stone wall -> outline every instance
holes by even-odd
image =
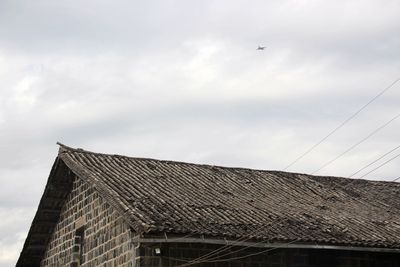
[[[72,189],[62,209],[59,221],[52,235],[41,264],[43,267],[47,266],[58,267],[64,266],[73,267],[77,266],[88,267],[102,266],[107,267],[121,266],[124,267],[132,267],[135,257],[131,231],[114,209],[101,198],[89,185],[85,183],[79,178],[75,178]],[[79,236],[83,237],[82,242]]]
[[[365,252],[357,252],[338,250],[300,249],[276,249],[265,252],[266,249],[247,248],[243,250],[243,247],[235,247],[222,252],[221,254],[228,254],[223,257],[217,259],[214,255],[214,260],[191,264],[190,267],[400,267],[400,254]],[[136,267],[174,267],[187,262],[188,260],[197,258],[221,247],[216,245],[196,244],[167,244],[143,244],[137,251],[137,256]],[[155,248],[160,248],[161,254],[156,256]],[[234,260],[226,260],[229,258],[234,258]],[[246,256],[255,254],[249,257]]]

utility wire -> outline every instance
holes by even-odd
[[[230,254],[236,253],[243,250],[251,248],[254,248],[254,246],[246,247],[220,256],[206,260],[197,263],[201,263],[208,262],[206,263],[217,262],[223,262],[229,260],[229,261],[234,260],[245,258],[261,254],[287,246],[298,241],[299,240],[295,240],[290,242],[289,242],[278,245],[275,247],[270,248],[255,253],[249,254],[243,256],[226,259],[218,259],[220,258]],[[175,266],[176,267],[185,267],[196,263],[198,262],[193,262],[190,260],[171,257],[162,257],[165,259],[179,261],[186,262],[186,263]],[[266,243],[263,241],[255,244],[264,243]]]
[[[281,248],[293,243],[297,242],[299,240],[296,240],[282,244],[279,245],[273,248],[271,248],[254,253],[245,255],[243,256],[230,258],[228,259],[218,259],[218,258],[244,250],[244,248],[235,251],[231,253],[224,254],[219,257],[211,258],[200,260],[201,257],[198,258],[193,260],[187,261],[186,263],[175,266],[178,267],[185,267],[190,266],[194,264],[205,262],[224,262],[241,259],[253,256],[258,255],[277,249]],[[398,154],[398,155],[392,158],[377,168],[375,169],[377,169],[385,165],[396,158],[400,156],[400,154]],[[400,180],[400,177],[397,178],[390,181],[395,183],[395,181]],[[344,188],[345,188],[351,184],[352,183],[350,183],[343,187]],[[263,242],[258,242],[261,243]]]
[[[368,135],[360,141],[353,145],[349,148],[331,160],[322,165],[321,167],[312,173],[313,174],[317,173],[318,172],[334,162],[352,150],[362,143],[364,142],[377,133],[395,120],[400,117],[400,113],[399,113],[387,122],[382,125],[373,131]]]
[[[351,116],[347,119],[341,124],[332,131],[320,141],[293,162],[284,169],[285,170],[292,166],[293,165],[299,160],[302,158],[330,136],[346,124],[356,116],[364,109],[382,95],[391,88],[399,81],[400,81],[400,77],[399,79],[395,80],[392,84],[387,87],[363,106]],[[195,260],[200,261],[205,258],[209,257],[227,250],[229,246],[232,246],[233,244],[229,245],[226,245],[216,250],[202,256]],[[236,241],[238,242],[242,241],[242,238],[240,238]]]
[[[242,248],[235,250],[229,252],[221,255],[217,255],[216,257],[209,258],[200,262],[217,262],[226,261],[226,259],[220,259],[222,258],[232,254],[235,254],[242,251],[247,249],[256,247],[257,245],[265,243],[265,241],[260,241],[250,246],[246,246]],[[256,255],[280,248],[296,242],[301,240],[297,239],[290,242],[280,244],[275,247],[266,249],[259,253],[256,253]],[[250,254],[242,258],[252,256],[255,254]],[[235,258],[231,258],[228,260],[237,259]]]
[[[281,248],[298,241],[297,239],[277,246],[273,248],[271,248],[255,253],[245,255],[240,257],[236,257],[227,259],[220,259],[220,258],[246,249],[249,247],[239,249],[222,255],[217,255],[216,257],[212,257],[212,255],[218,254],[222,252],[222,251],[226,251],[230,247],[234,246],[234,244],[239,243],[242,238],[240,238],[235,241],[228,245],[228,244],[220,248],[210,252],[195,259],[189,260],[185,260],[170,258],[169,259],[182,261],[186,261],[186,263],[180,264],[175,267],[185,267],[190,266],[194,264],[205,262],[223,262],[235,260],[249,257],[261,254],[277,249]],[[400,153],[394,157],[390,159],[373,170],[374,171],[390,162],[391,161],[400,156]],[[354,179],[354,180],[342,188],[347,187],[358,179]],[[397,178],[390,181],[394,182],[400,179],[400,177]],[[264,241],[261,241],[255,244],[264,243]],[[249,240],[252,238],[248,238],[244,240]],[[368,174],[372,172],[371,170]],[[225,247],[225,249],[220,249]],[[360,178],[364,177],[365,175],[361,177]]]
[[[258,255],[287,246],[298,241],[299,240],[295,240],[293,241],[277,245],[276,247],[270,248],[254,253],[248,254],[243,256],[235,257],[227,259],[220,259],[220,258],[230,254],[236,253],[245,249],[251,248],[252,247],[247,247],[228,253],[217,257],[199,261],[189,261],[186,263],[175,266],[178,267],[185,267],[190,266],[193,264],[208,262],[223,262],[241,259],[253,256]],[[264,241],[256,243],[256,244],[260,243],[264,243]]]
[[[241,242],[245,242],[251,240],[252,238],[251,236],[247,237],[244,236],[237,239],[233,241],[229,244],[227,244],[217,249],[203,255],[184,264],[179,265],[176,267],[183,267],[188,266],[192,264],[200,262],[204,262],[206,260],[214,257],[217,255],[230,249],[231,247],[241,243]],[[270,226],[268,225],[262,225],[253,232],[253,234],[258,234],[258,232],[264,230],[264,228]],[[279,223],[285,219],[281,219],[273,223]],[[258,243],[262,243],[265,241],[262,241]],[[229,253],[227,254],[232,254],[230,253]]]
[[[362,168],[355,172],[349,176],[348,177],[350,178],[354,176],[365,169],[377,162],[389,154],[396,150],[400,148],[400,145],[398,145],[398,146],[392,149],[381,156],[368,164]]]
[[[264,253],[281,247],[287,245],[297,242],[299,240],[296,240],[286,243],[281,246],[279,246],[255,253],[246,255],[245,256],[227,259],[215,260],[246,249],[248,247],[226,253],[222,255],[217,255],[223,252],[240,243],[240,242],[244,242],[251,239],[251,237],[246,238],[242,237],[234,241],[208,253],[197,258],[190,260],[179,260],[182,261],[186,261],[186,263],[181,264],[176,267],[184,267],[199,263],[206,262],[216,262],[229,261],[237,259],[245,258]],[[376,132],[384,127],[394,120],[400,117],[400,114],[399,114],[393,118],[385,124],[378,128],[375,132]],[[389,160],[383,164],[373,170],[374,171],[400,156],[399,153],[397,156]],[[266,226],[262,226],[253,232],[256,233]],[[383,155],[384,156],[395,150],[400,147],[400,146]],[[396,181],[400,179],[399,177],[392,181]],[[261,241],[257,243],[262,243],[265,241]],[[351,183],[347,184],[348,187]]]
[[[183,261],[187,262],[176,266],[179,267],[185,267],[190,266],[194,264],[205,262],[216,262],[229,261],[261,254],[272,250],[277,249],[283,246],[297,242],[298,240],[291,241],[279,246],[265,250],[252,254],[250,254],[240,257],[226,259],[216,260],[226,256],[232,254],[242,251],[249,247],[242,248],[234,251],[231,251],[222,255],[215,255],[221,253],[240,243],[251,239],[251,237],[246,238],[242,237],[234,241],[229,244],[227,244],[218,249],[212,251],[195,259],[190,260],[186,260],[170,258],[168,259]],[[400,153],[386,162],[377,167],[373,171],[378,169],[378,168],[382,167],[391,161],[400,156]],[[259,231],[266,226],[262,226],[255,231],[254,232],[255,234]],[[347,184],[344,188],[348,186],[358,179],[354,179],[351,183]],[[400,179],[400,177],[399,177],[391,181],[394,182]],[[255,244],[264,243],[264,241],[261,241]],[[371,170],[368,174],[372,172]],[[390,150],[394,151],[395,149]],[[359,177],[361,178],[365,176]],[[386,155],[389,153],[385,154]]]
[[[233,241],[228,244],[226,244],[219,248],[210,252],[200,256],[197,258],[190,261],[190,265],[198,262],[202,262],[207,259],[215,257],[215,255],[217,255],[230,249],[231,247],[241,243],[241,242],[245,242],[250,240],[254,238],[250,234],[248,237],[244,236],[237,239]],[[264,230],[264,228],[271,226],[269,225],[262,225],[253,231],[253,235],[255,235]],[[265,201],[261,200],[266,196],[259,194],[255,194],[255,196],[260,197],[261,204]],[[286,219],[284,218],[281,219],[273,222],[275,224],[281,223]],[[189,263],[185,263],[177,266],[175,267],[181,267],[188,266]],[[265,241],[263,241],[259,243],[263,243]]]
[[[258,255],[274,250],[285,247],[293,243],[298,241],[299,240],[295,240],[290,242],[278,245],[275,247],[260,251],[255,253],[249,254],[242,256],[230,258],[228,259],[229,261],[241,259],[253,256]],[[204,262],[223,262],[228,260],[226,259],[213,259],[209,260]],[[239,251],[235,251],[234,253],[238,252]]]
[[[230,249],[230,247],[235,246],[235,244],[239,244],[242,242],[244,242],[249,240],[252,238],[245,237],[241,237],[231,243],[232,244],[227,244],[217,249],[198,257],[198,258],[190,260],[186,263],[176,266],[177,267],[184,267],[189,266],[196,263],[204,262],[208,259],[215,257],[217,255]],[[258,231],[263,229],[258,229]]]
[[[217,249],[191,260],[186,263],[176,266],[177,267],[182,267],[189,266],[196,263],[203,262],[208,259],[212,258],[219,254],[228,250],[232,247],[243,242],[249,241],[249,240],[253,239],[252,235],[247,236],[249,237],[244,236],[237,239]],[[270,226],[268,225],[262,225],[259,227],[254,231],[253,230],[253,235],[255,235],[264,230],[264,228]],[[273,222],[275,224],[281,223],[286,219],[284,218],[281,219]],[[259,194],[254,195],[260,197],[260,201],[263,202],[262,198],[266,197],[260,194]],[[264,241],[259,242],[263,244]]]
[[[228,250],[233,246],[242,242],[244,242],[248,241],[252,239],[251,235],[247,237],[245,236],[241,237],[233,241],[229,244],[226,244],[219,248],[203,255],[197,258],[190,261],[190,265],[198,262],[202,262],[207,259],[214,257],[219,254]],[[268,225],[262,225],[253,231],[253,235],[258,234],[259,232],[264,230],[264,228],[270,226]],[[260,194],[255,194],[255,196],[260,197],[261,205],[265,196],[264,196]],[[176,267],[181,267],[188,266],[189,262],[184,264],[179,265]],[[283,217],[281,220],[278,220],[273,223],[279,223],[285,220],[284,219]]]
[[[312,151],[337,131],[345,125],[355,117],[363,110],[382,95],[387,91],[393,87],[396,83],[400,81],[400,77],[387,87],[382,90],[382,91],[375,96],[363,106],[359,109],[353,114],[335,128],[319,141],[312,146],[307,150],[288,165],[283,169],[284,171],[291,167],[292,166]]]
[[[397,158],[400,157],[400,153],[396,155],[383,163],[375,168],[368,172],[362,176],[361,175],[360,179],[375,171],[385,165]],[[396,181],[396,180],[397,179],[393,180]]]

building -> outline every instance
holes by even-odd
[[[221,167],[95,153],[60,145],[60,150],[50,173],[47,184],[18,261],[16,267],[55,266],[106,266],[152,267],[161,266],[268,267],[400,267],[400,183],[316,176],[283,172]]]

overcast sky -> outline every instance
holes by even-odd
[[[281,170],[394,81],[400,77],[400,1],[379,0],[313,1],[302,0],[256,1],[219,0],[183,1],[65,0],[0,0],[0,267],[14,266],[32,220],[58,149],[56,141],[98,152],[221,165]],[[312,173],[400,113],[400,81],[313,151],[291,167],[288,171]],[[348,176],[400,144],[400,119],[397,119],[342,157],[316,174],[323,175]],[[400,176],[400,157],[365,177],[369,179],[389,180]],[[399,148],[356,176],[360,177],[399,153]],[[265,51],[256,51],[257,45],[266,45]]]

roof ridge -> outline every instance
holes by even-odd
[[[95,154],[100,154],[95,152],[94,152],[82,149],[83,148],[74,148],[70,146],[68,146],[60,142],[56,142],[56,144],[60,146],[59,153],[62,152],[63,152],[67,150],[78,152],[85,152]]]
[[[218,165],[209,164],[201,163],[194,163],[176,160],[170,160],[151,158],[130,156],[118,154],[112,154],[95,152],[80,148],[75,148],[71,147],[59,142],[56,144],[60,146],[59,154],[63,152],[69,151],[96,155],[103,156],[113,156],[131,159],[137,160],[150,161],[155,161],[167,163],[175,163],[179,164],[192,165],[208,167],[212,168],[214,167],[226,169],[246,170],[253,171],[264,171],[282,173],[293,174],[297,174],[302,175],[302,173],[286,172],[275,170],[256,169],[243,167],[233,167]]]
[[[177,164],[190,165],[194,165],[202,167],[213,168],[218,168],[230,170],[260,171],[261,172],[269,172],[273,174],[280,174],[293,176],[294,175],[302,175],[310,177],[327,178],[331,178],[341,180],[354,181],[352,180],[371,182],[377,182],[392,183],[399,184],[393,181],[377,180],[372,180],[357,178],[351,178],[339,176],[323,175],[315,175],[304,173],[296,172],[292,172],[277,170],[272,170],[251,168],[241,167],[236,167],[216,165],[203,163],[194,163],[182,161],[174,160],[169,160],[152,158],[138,157],[124,155],[118,154],[112,154],[95,152],[80,148],[74,148],[70,146],[64,144],[60,142],[56,142],[60,147],[59,154],[69,151],[73,152],[84,153],[101,156],[111,156],[124,158],[133,160],[148,161],[155,161],[159,162]]]

